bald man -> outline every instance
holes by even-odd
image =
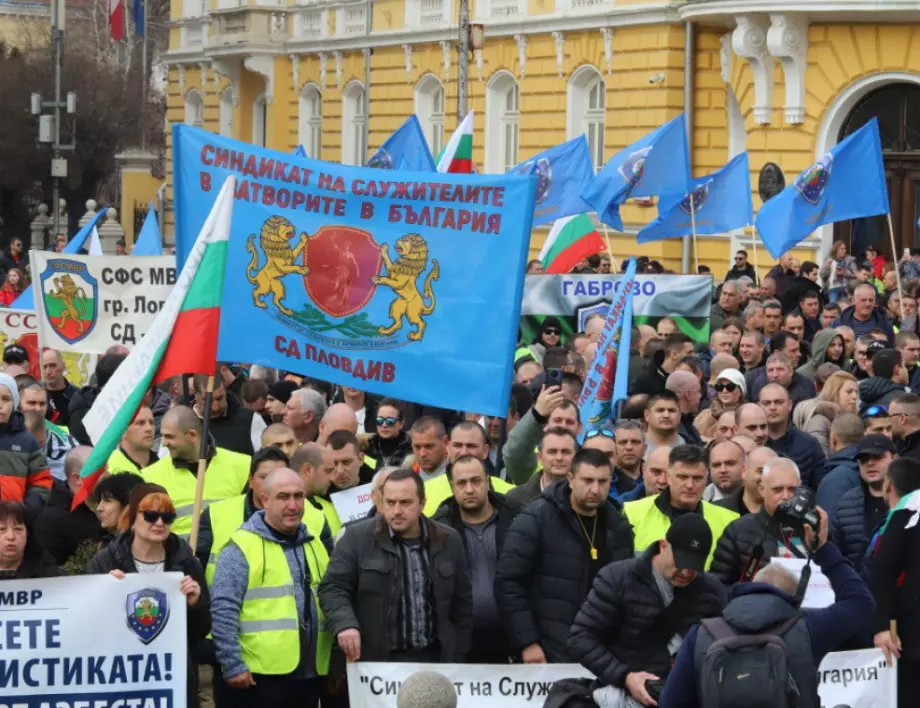
[[[297,449],[291,460],[291,466],[300,476],[304,482],[307,506],[315,510],[322,512],[333,536],[337,535],[343,525],[334,506],[329,497],[335,466],[334,457],[331,448],[315,443],[305,443]]]
[[[202,431],[202,421],[190,407],[178,406],[164,414],[161,428],[163,444],[170,454],[141,471],[145,481],[164,486],[176,507],[177,518],[170,530],[186,539],[191,531]],[[209,440],[206,456],[207,463],[203,494],[205,506],[212,502],[231,498],[243,493],[249,477],[250,457],[215,446]]]
[[[319,424],[319,434],[316,442],[322,445],[326,444],[329,435],[336,430],[345,430],[357,435],[358,425],[357,418],[353,409],[345,403],[337,403],[330,406],[322,417]]]
[[[699,408],[702,397],[700,382],[694,374],[688,371],[679,370],[669,374],[664,387],[677,396],[680,413],[680,423],[678,427],[678,433],[687,444],[703,445],[703,441],[694,424],[695,419],[699,412]]]

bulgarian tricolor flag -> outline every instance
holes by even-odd
[[[596,230],[592,221],[585,213],[556,220],[538,256],[542,262],[546,273],[553,274],[567,274],[581,260],[606,250],[605,240]]]
[[[186,374],[215,375],[220,317],[220,307],[226,265],[235,179],[231,177],[226,180],[171,293],[147,333],[119,367],[98,396],[83,421],[86,430],[95,445],[81,471],[82,485],[74,497],[73,509],[89,495],[105,468],[108,458],[118,447],[124,433],[138,411],[145,393],[153,386],[177,375]]]
[[[122,40],[124,36],[125,20],[125,4],[126,0],[109,0],[108,5],[109,10],[110,32],[112,40],[117,41]]]
[[[473,172],[472,165],[472,147],[474,120],[474,112],[470,111],[454,132],[446,145],[436,158],[437,171],[441,173],[452,173],[469,174]]]

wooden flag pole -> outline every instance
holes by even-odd
[[[886,214],[889,229],[889,233],[892,247],[893,261],[895,267],[894,271],[896,276],[897,289],[900,294],[899,297],[903,296],[904,292],[902,288],[901,280],[899,270],[899,262],[897,254],[897,248],[894,237],[892,219],[891,219],[890,211]]]
[[[191,533],[189,539],[189,543],[194,554],[196,549],[199,531],[204,484],[208,463],[207,457],[210,436],[209,432],[212,400],[215,382],[215,375],[208,376],[205,399],[203,403],[202,418],[202,433],[196,483],[196,487],[193,511]]]
[[[605,223],[601,222],[603,228],[605,241],[607,247],[607,251],[610,258],[611,264],[611,272],[616,272],[615,268],[615,264],[613,260],[613,253],[611,245],[609,238],[609,234],[607,226]]]

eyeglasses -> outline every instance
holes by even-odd
[[[744,260],[744,258],[742,257],[735,257],[734,260],[736,262],[740,262]]]
[[[716,392],[721,392],[726,391],[731,393],[735,391],[738,387],[735,383],[730,382],[726,383],[716,383],[713,387]]]
[[[556,328],[547,328],[543,330],[544,334],[551,335],[557,335],[557,336],[561,334],[561,330]]]
[[[142,513],[144,520],[151,525],[155,524],[158,520],[162,520],[165,526],[171,525],[176,519],[178,515],[174,512],[161,512],[149,510],[142,511]]]
[[[614,433],[607,429],[593,429],[595,430],[588,431],[585,436],[585,440],[588,440],[598,436],[603,436],[609,439],[614,439]]]
[[[398,417],[377,417],[375,420],[377,426],[386,426],[391,427],[395,425],[402,419]]]

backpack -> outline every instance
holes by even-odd
[[[710,708],[795,708],[799,703],[799,691],[790,673],[790,663],[784,636],[802,616],[800,612],[783,623],[768,628],[757,634],[739,634],[721,617],[701,620],[701,625],[713,636],[713,641],[701,658],[699,678],[700,705]]]

